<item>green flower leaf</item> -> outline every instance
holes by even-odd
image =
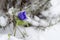
[[[24,23],[24,21],[20,20],[16,17],[15,19],[16,21],[16,26],[21,25],[25,24]]]
[[[31,26],[32,24],[25,21],[21,20],[16,16],[15,15],[16,26],[20,26],[27,27]]]
[[[18,17],[15,17],[16,22],[16,26],[22,26],[27,25],[28,27],[28,22],[26,22],[22,20],[18,19]]]

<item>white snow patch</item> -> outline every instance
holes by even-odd
[[[8,37],[9,39],[10,40],[23,40],[21,39],[15,38],[14,36],[10,36],[10,38],[9,38],[7,34],[0,34],[0,40],[8,40]]]
[[[2,16],[0,18],[0,25],[2,26],[6,26],[7,22],[7,19]]]

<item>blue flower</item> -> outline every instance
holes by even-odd
[[[26,14],[26,12],[24,11],[20,12],[19,11],[18,17],[20,20],[24,20],[27,19]]]

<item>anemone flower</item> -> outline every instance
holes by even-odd
[[[20,20],[24,20],[27,19],[26,15],[26,11],[22,11],[18,13],[18,17]]]

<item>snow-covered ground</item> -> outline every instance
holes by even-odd
[[[38,31],[32,28],[28,28],[26,29],[29,36],[30,37],[26,37],[26,40],[60,40],[60,23],[57,24],[52,27],[48,28],[44,31]],[[8,40],[8,35],[6,34],[0,34],[0,40]],[[19,39],[15,37],[11,36],[10,39],[11,40],[22,40],[24,39]]]
[[[27,37],[24,39],[19,39],[19,36],[13,37],[15,36],[10,36],[10,40],[60,40],[60,23],[57,24],[52,27],[48,28],[44,31],[34,29],[33,27],[29,27],[25,29],[27,34]],[[52,5],[53,5],[50,9],[51,13],[54,14],[59,15],[60,13],[60,0],[51,0]],[[0,30],[0,40],[8,40],[8,33],[12,32],[10,31],[12,30],[8,29],[8,26],[5,32],[4,29],[2,32]],[[25,30],[21,28],[23,32]],[[4,32],[6,33],[4,35],[3,32]],[[16,33],[19,34],[19,32]],[[10,28],[11,28],[11,27],[10,26]],[[21,35],[20,34],[20,36],[21,36]],[[29,35],[29,36],[28,37],[28,35]]]

